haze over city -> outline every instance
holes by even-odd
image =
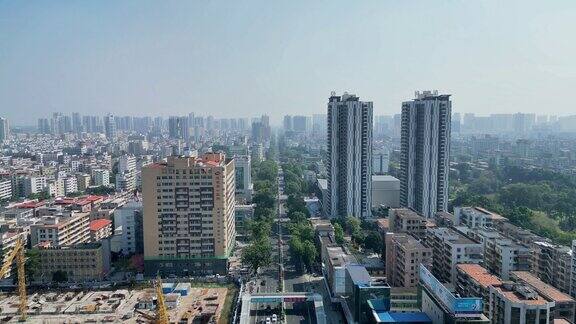
[[[315,324],[576,324],[576,112],[570,96],[576,85],[576,2],[435,0],[375,1],[61,1],[0,1],[0,323]]]
[[[571,40],[576,26],[574,1],[371,1],[355,2],[335,1],[270,3],[265,1],[211,2],[104,1],[84,2],[53,1],[45,2],[1,1],[0,11],[0,113],[15,125],[35,125],[35,116],[54,112],[90,114],[177,115],[192,111],[222,117],[244,117],[247,110],[254,116],[267,113],[278,126],[284,114],[324,113],[326,100],[331,91],[349,91],[374,102],[374,115],[397,113],[402,101],[411,99],[415,90],[436,89],[453,94],[454,112],[483,114],[525,112],[570,115],[575,108],[564,100],[576,85],[576,45]]]

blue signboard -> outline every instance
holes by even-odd
[[[419,273],[421,283],[426,285],[440,302],[442,302],[456,317],[479,316],[482,312],[482,298],[457,298],[441,283],[436,279],[424,265],[420,264]]]

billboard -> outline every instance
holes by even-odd
[[[419,271],[420,282],[425,285],[444,306],[456,317],[476,317],[482,315],[482,299],[473,297],[471,298],[459,298],[454,296],[443,284],[438,281],[424,265],[420,264]]]

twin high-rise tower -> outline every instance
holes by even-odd
[[[402,103],[401,132],[401,154],[400,161],[401,205],[412,209],[426,217],[432,217],[436,211],[447,211],[450,138],[451,102],[448,95],[439,95],[437,91],[416,92],[416,99]],[[371,216],[373,106],[372,102],[363,102],[356,96],[345,93],[339,97],[333,92],[329,99],[327,117],[327,151],[328,189],[326,201],[326,210],[329,217],[344,217],[348,216],[365,217]]]

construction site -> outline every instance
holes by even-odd
[[[130,290],[72,292],[55,292],[35,293],[27,296],[26,321],[30,323],[95,323],[108,322],[143,323],[158,322],[158,290],[154,288]],[[169,323],[218,323],[224,306],[228,288],[192,288],[189,283],[163,283],[162,288],[163,303],[166,311]],[[18,322],[21,318],[19,296],[12,294],[2,294],[0,298],[0,322]]]

